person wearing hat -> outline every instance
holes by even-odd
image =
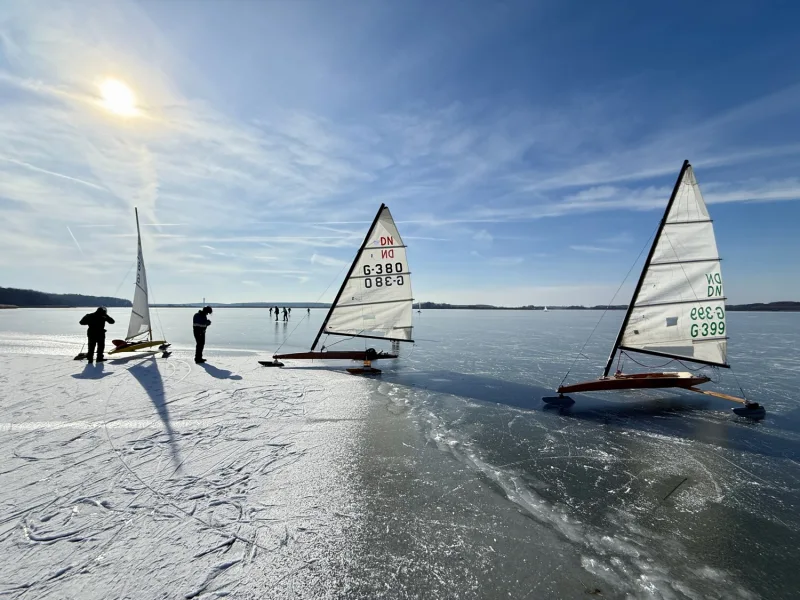
[[[114,324],[114,319],[109,316],[105,307],[99,307],[95,312],[86,314],[79,322],[82,325],[88,326],[87,332],[88,340],[88,350],[87,355],[89,363],[92,363],[96,347],[96,362],[106,361],[103,356],[104,351],[105,333],[105,323]]]
[[[199,311],[193,316],[193,331],[196,342],[195,363],[199,364],[207,362],[202,356],[205,344],[206,329],[211,323],[207,316],[213,312],[211,306],[207,306]]]

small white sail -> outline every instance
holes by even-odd
[[[388,208],[383,205],[374,223],[329,316],[323,333],[341,335],[382,338],[405,341],[412,341],[412,296],[410,274],[405,247]]]
[[[136,285],[130,321],[126,338],[128,340],[151,331],[151,325],[148,298],[146,271],[143,256],[137,211],[136,215],[137,227],[138,249],[137,264]]]
[[[719,257],[712,223],[691,166],[687,166],[660,235],[655,241],[655,250],[645,273],[639,293],[632,301],[631,314],[619,347],[623,349],[640,350],[717,365],[726,365],[727,337],[725,302]]]

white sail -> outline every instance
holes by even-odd
[[[727,336],[725,302],[719,257],[712,223],[691,166],[687,165],[659,236],[654,242],[655,248],[638,293],[632,300],[631,313],[619,347],[623,349],[639,350],[721,366],[726,366]]]
[[[388,207],[382,206],[361,250],[355,260],[350,272],[330,313],[323,332],[329,334],[382,338],[405,341],[412,341],[412,297],[410,273],[406,255],[406,248],[399,234]]]
[[[140,335],[151,331],[151,325],[148,298],[146,273],[139,230],[138,215],[137,211],[137,227],[138,247],[137,266],[136,283],[131,316],[126,339],[130,339]]]

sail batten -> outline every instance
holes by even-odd
[[[412,301],[410,272],[407,262],[406,246],[401,238],[388,207],[382,205],[379,210],[312,347],[314,348],[322,333],[345,336],[398,341],[412,341]]]
[[[615,348],[641,352],[711,365],[727,366],[726,313],[720,262],[712,223],[691,166],[687,163],[681,173],[630,306]]]

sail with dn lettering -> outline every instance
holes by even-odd
[[[724,290],[719,256],[712,222],[691,165],[686,160],[681,169],[617,337],[601,378],[591,381],[559,386],[559,397],[543,398],[547,404],[570,405],[574,401],[564,393],[649,388],[682,388],[739,402],[745,406],[733,410],[738,414],[758,418],[764,415],[763,407],[743,399],[699,389],[695,386],[711,381],[706,375],[692,372],[659,372],[626,374],[621,371],[622,355],[632,352],[714,367],[730,368],[727,359],[727,344],[728,336]],[[610,375],[615,358],[619,360],[615,373]]]
[[[396,344],[402,342],[413,343],[411,272],[408,264],[406,248],[388,207],[382,204],[312,344],[309,352],[286,354],[275,354],[272,361],[258,361],[264,366],[282,366],[281,359],[343,359],[364,361],[363,368],[347,369],[353,373],[380,373],[378,369],[372,367],[371,362],[378,359],[397,358],[397,353],[378,352],[372,348],[353,351],[328,351],[323,344],[317,351],[322,336],[340,336],[373,340],[389,340]]]

